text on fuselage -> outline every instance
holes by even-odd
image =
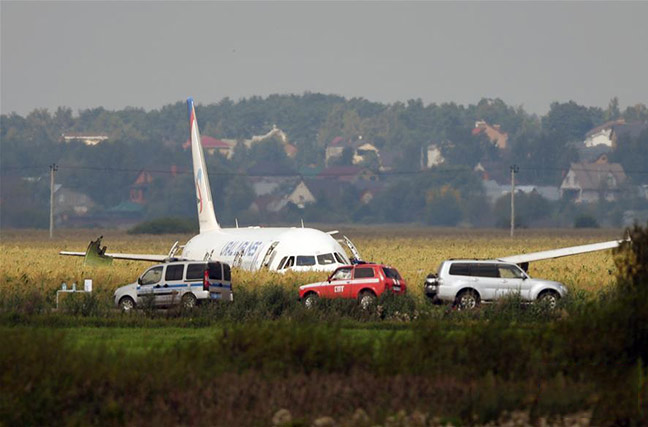
[[[223,247],[220,253],[221,256],[233,256],[238,255],[244,257],[250,257],[254,256],[259,249],[263,243],[262,241],[230,241]]]

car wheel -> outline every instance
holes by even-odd
[[[317,294],[315,293],[310,293],[303,299],[303,304],[305,308],[310,309],[314,308],[317,303],[318,298],[319,298]]]
[[[543,291],[538,297],[538,301],[542,304],[546,304],[550,309],[554,309],[557,305],[560,298],[560,296],[557,292],[553,291]]]
[[[182,297],[181,301],[182,305],[184,308],[191,309],[195,307],[197,303],[197,300],[196,296],[192,293],[187,293]]]
[[[359,304],[362,309],[365,310],[369,309],[371,306],[375,304],[376,298],[375,294],[369,291],[363,291],[359,296]]]
[[[122,312],[129,312],[135,308],[135,304],[134,300],[130,297],[128,296],[124,296],[126,297],[122,297],[119,301],[119,307]]]
[[[469,289],[461,292],[457,297],[455,301],[455,306],[460,310],[471,310],[479,306],[480,302],[479,295],[474,291]]]

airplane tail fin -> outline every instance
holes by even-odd
[[[188,98],[187,102],[189,118],[191,146],[194,177],[196,187],[197,205],[198,215],[199,219],[200,233],[221,229],[215,215],[209,181],[206,168],[204,153],[201,143],[201,139],[195,113],[194,103],[193,98]]]

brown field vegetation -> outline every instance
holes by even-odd
[[[495,230],[446,229],[390,226],[342,229],[341,231],[352,239],[365,259],[389,264],[397,268],[408,283],[411,294],[416,297],[422,296],[421,284],[428,272],[434,272],[441,261],[448,258],[489,258],[589,243],[623,237],[621,230],[519,230],[515,238],[510,238],[507,231]],[[101,234],[105,235],[104,242],[110,252],[149,253],[166,253],[174,241],[186,242],[191,235],[132,236],[119,231],[73,230],[56,231],[54,239],[50,240],[46,231],[22,230],[2,231],[0,238],[0,292],[18,292],[39,290],[51,297],[63,282],[81,284],[84,278],[93,278],[95,290],[101,293],[111,293],[115,288],[131,282],[150,264],[141,262],[116,260],[111,267],[84,267],[82,258],[58,256],[60,250],[84,251],[89,241]],[[564,283],[572,290],[580,290],[595,293],[615,283],[613,257],[610,250],[595,253],[533,263],[529,271],[532,276],[556,280]],[[234,275],[235,286],[256,287],[271,283],[293,289],[302,284],[323,279],[325,273],[294,274],[252,273],[237,270]]]

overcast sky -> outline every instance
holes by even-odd
[[[193,96],[199,104],[215,103],[227,96],[236,100],[254,95],[317,92],[389,102],[420,98],[426,103],[456,102],[462,104],[476,103],[483,97],[502,98],[505,102],[544,115],[552,102],[573,100],[584,105],[605,107],[612,96],[618,96],[622,107],[648,102],[648,2],[572,2],[568,3],[454,2],[335,3],[257,2],[218,3],[206,2],[14,2],[1,0],[1,112],[25,114],[36,108],[70,107],[74,110],[100,106],[113,110],[131,106],[152,109]]]

